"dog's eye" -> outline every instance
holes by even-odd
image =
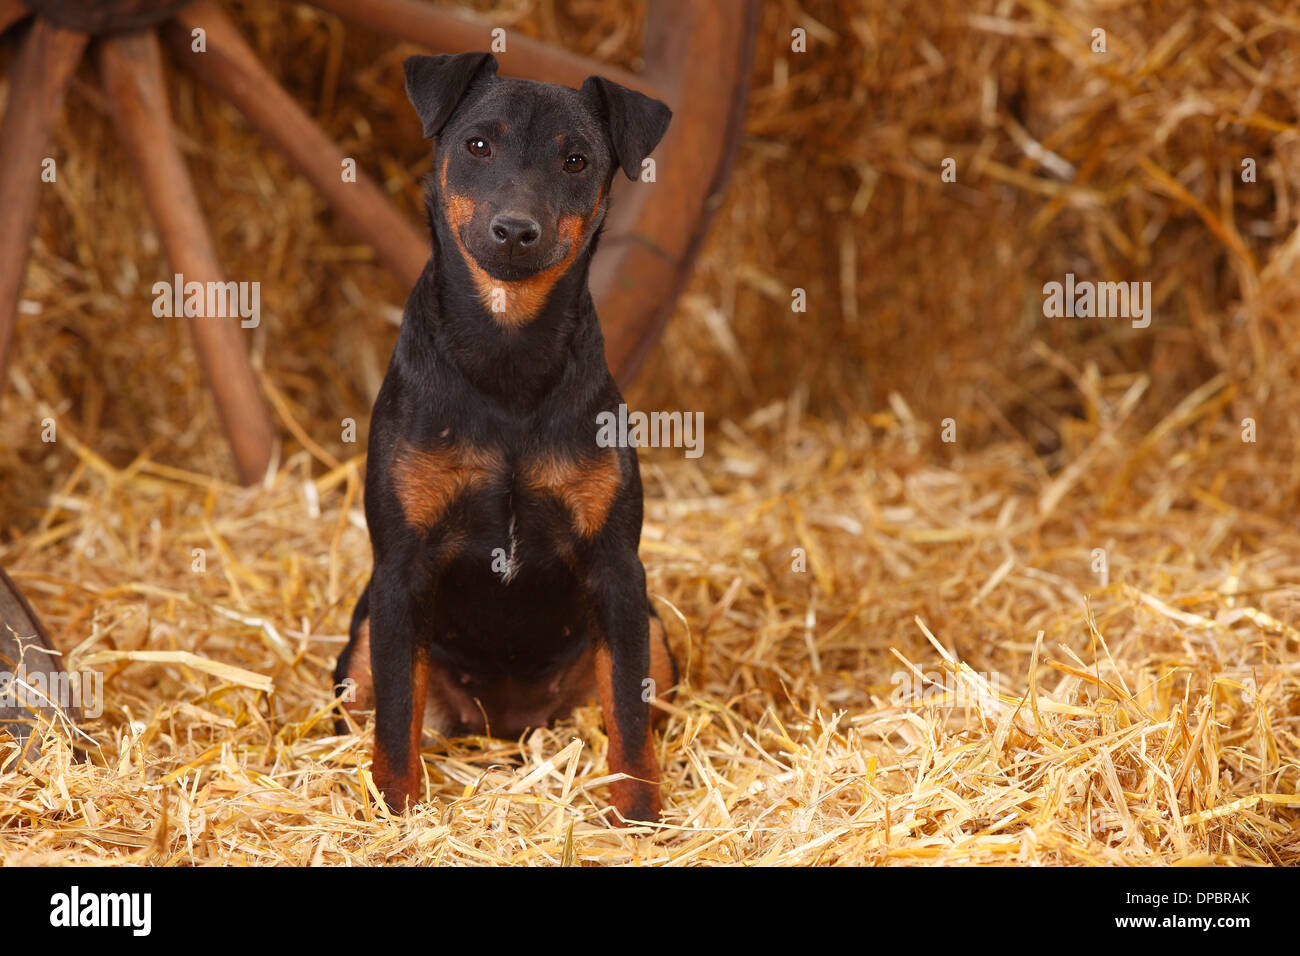
[[[572,154],[565,158],[563,167],[566,172],[575,173],[579,172],[586,167],[586,158],[578,154]]]
[[[471,139],[466,142],[466,146],[469,152],[475,156],[484,157],[489,156],[491,152],[490,148],[484,139],[476,137]]]

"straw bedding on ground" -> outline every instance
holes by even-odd
[[[44,204],[0,433],[1,561],[31,598],[71,665],[105,673],[105,713],[85,726],[78,761],[61,733],[35,766],[0,765],[0,860],[5,862],[270,863],[1294,863],[1300,860],[1300,478],[1296,384],[1296,103],[1300,19],[1267,4],[1111,5],[997,2],[765,5],[746,138],[731,193],[663,345],[631,393],[637,406],[705,411],[704,457],[647,450],[645,559],[651,592],[686,671],[658,743],[668,812],[662,833],[635,836],[607,826],[605,739],[596,707],[520,741],[462,738],[426,748],[428,802],[407,818],[390,818],[370,786],[367,737],[332,734],[330,673],[369,560],[360,496],[364,446],[341,441],[341,419],[364,423],[391,345],[402,293],[233,113],[179,75],[172,89],[178,126],[230,277],[264,282],[255,356],[287,437],[275,471],[260,488],[236,488],[182,327],[150,316],[147,289],[166,270],[100,109],[93,71],[79,73],[54,147],[62,174]],[[397,79],[406,53],[305,9],[247,4],[239,21],[291,90],[414,215],[426,160]],[[512,5],[502,22],[635,66],[637,31],[611,3]],[[1043,319],[1041,285],[1066,274],[1154,283],[1156,318],[1146,331],[1121,321]],[[790,27],[808,29],[809,54],[788,52]],[[809,312],[790,312],[792,288],[808,290]],[[957,159],[958,183],[939,182],[945,156]],[[1096,26],[1107,29],[1108,54],[1088,49]],[[1241,158],[1257,160],[1257,183],[1241,183]],[[58,442],[39,441],[44,417],[58,421]]]

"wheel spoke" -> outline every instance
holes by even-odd
[[[136,169],[139,182],[174,272],[184,276],[184,282],[222,282],[224,278],[191,178],[173,138],[158,41],[152,31],[104,39],[100,48],[100,63],[108,104],[121,140]],[[237,320],[198,316],[188,317],[191,334],[242,480],[248,484],[262,479],[273,451],[274,431],[251,367],[247,347]]]
[[[611,213],[605,243],[592,266],[591,287],[603,317],[608,364],[621,383],[629,380],[644,360],[671,312],[721,195],[741,133],[757,17],[756,5],[749,0],[651,0],[645,42],[646,71],[672,80],[667,102],[678,107],[663,143],[656,149],[656,184],[633,183]]]
[[[2,386],[32,231],[35,224],[41,186],[42,161],[64,89],[87,43],[87,36],[37,21],[27,36],[10,74],[8,105],[0,125],[0,382]]]
[[[402,40],[419,44],[440,52],[456,53],[490,49],[492,24],[477,18],[414,0],[307,0],[311,4],[365,28]],[[587,76],[598,74],[630,88],[661,98],[652,79],[549,45],[514,32],[507,37],[506,51],[497,54],[504,74],[578,87]]]
[[[384,262],[406,283],[413,286],[429,257],[429,242],[392,207],[383,191],[359,170],[355,182],[343,182],[341,175],[342,152],[281,87],[261,63],[226,15],[210,0],[198,0],[183,9],[163,28],[177,58],[203,81],[231,101],[267,139],[280,149],[362,239],[374,247]],[[191,30],[201,27],[206,31],[206,53],[191,52]]]

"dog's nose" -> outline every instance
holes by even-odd
[[[507,248],[510,253],[530,247],[536,243],[540,236],[540,226],[536,221],[528,217],[512,213],[504,212],[494,216],[490,222],[490,231],[494,241],[498,244]]]

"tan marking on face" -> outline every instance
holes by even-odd
[[[461,227],[468,224],[472,219],[476,206],[474,201],[466,197],[458,195],[447,195],[444,205],[448,221],[459,244],[459,232]]]
[[[392,466],[393,484],[407,522],[415,527],[427,530],[435,526],[460,496],[485,484],[500,472],[501,460],[495,453],[481,448],[457,443],[442,448],[422,450],[403,445],[396,452]]]
[[[606,449],[596,460],[580,462],[548,456],[532,461],[523,474],[524,486],[533,493],[554,497],[569,511],[575,528],[584,537],[592,537],[601,530],[621,482],[621,465],[616,449]]]
[[[555,284],[570,269],[585,241],[585,235],[597,219],[605,199],[603,187],[595,204],[586,216],[564,216],[557,222],[558,242],[568,242],[567,252],[561,261],[534,276],[519,281],[504,281],[493,278],[475,261],[460,236],[460,226],[470,223],[476,207],[475,201],[462,195],[447,192],[446,175],[449,158],[445,158],[440,171],[440,189],[453,239],[470,272],[482,302],[497,322],[508,327],[517,328],[531,321],[541,309]],[[499,311],[494,307],[500,304],[499,299],[504,299],[504,310]]]

